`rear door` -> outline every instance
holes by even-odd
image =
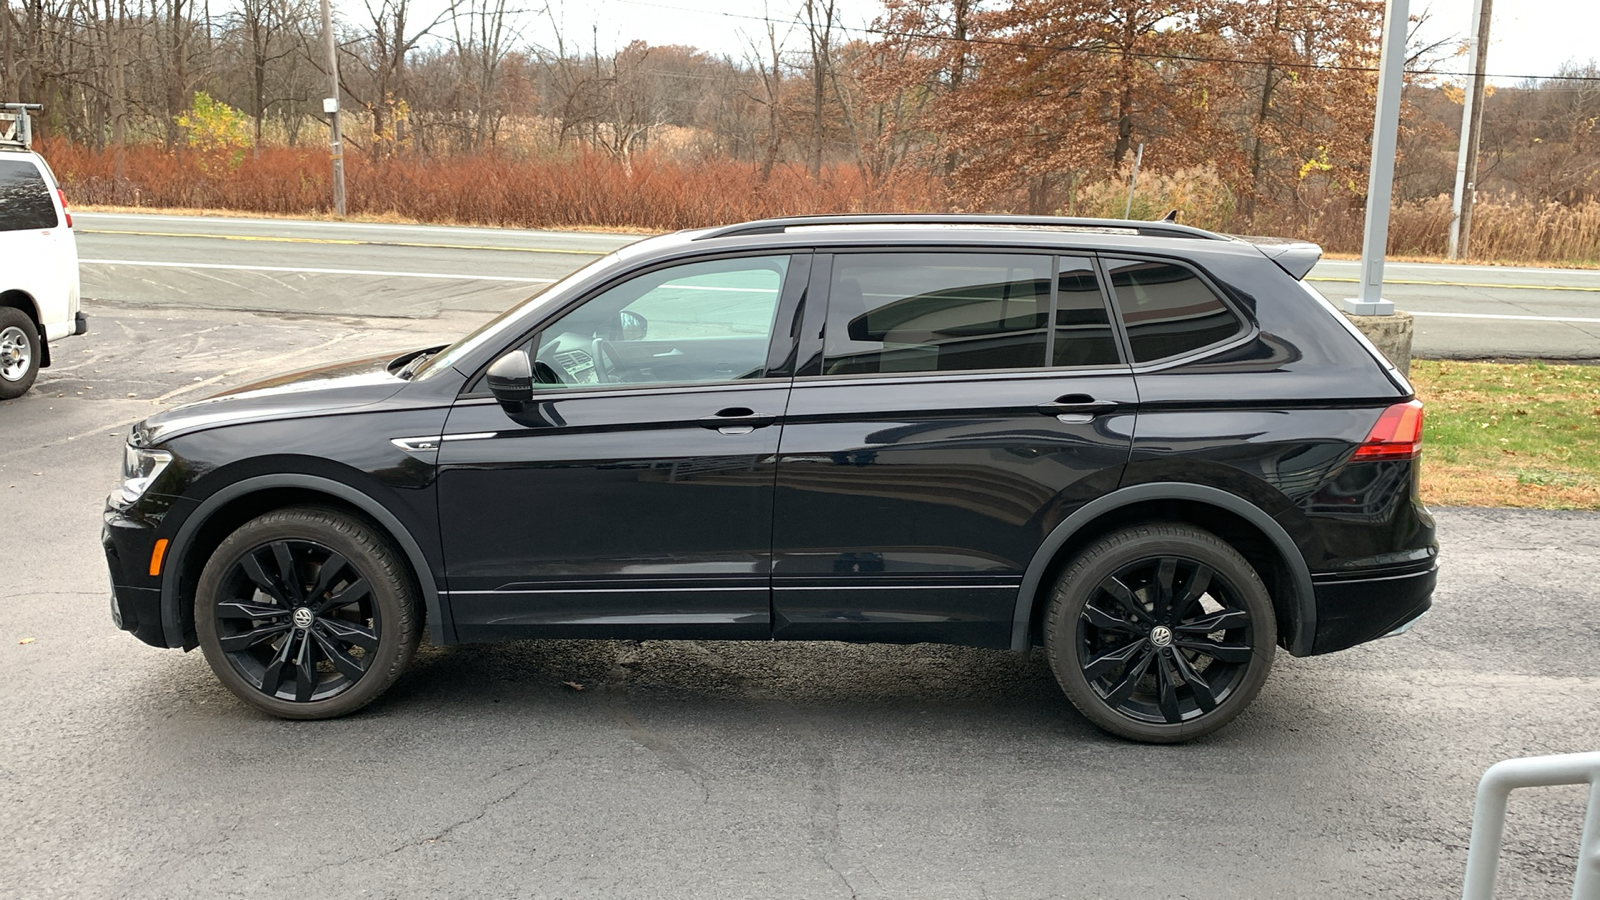
[[[819,254],[812,290],[827,289],[826,319],[813,303],[779,449],[774,522],[774,630],[776,638],[947,642],[1009,647],[1016,596],[1025,568],[1049,531],[1080,505],[1116,487],[1130,451],[1137,396],[1091,259],[1037,252],[965,253],[904,251]]]

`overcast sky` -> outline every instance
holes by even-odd
[[[586,50],[596,36],[602,52],[608,52],[639,38],[653,45],[682,44],[738,58],[747,55],[752,39],[764,40],[763,15],[790,22],[800,0],[767,0],[765,8],[761,0],[549,0],[567,41],[581,43]],[[1501,0],[1495,7],[1488,70],[1493,76],[1549,75],[1568,59],[1583,62],[1600,55],[1595,36],[1600,34],[1600,3],[1595,0]],[[1472,0],[1411,0],[1411,15],[1430,13],[1423,34],[1430,40],[1462,39],[1469,32]],[[879,0],[837,0],[843,26],[864,29],[882,9]],[[554,31],[547,16],[530,22],[524,37],[545,47],[553,44]],[[798,30],[789,35],[789,47],[797,50],[804,44]],[[1464,69],[1465,61],[1456,59],[1451,65]]]

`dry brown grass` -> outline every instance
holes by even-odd
[[[910,176],[870,184],[854,166],[831,166],[815,181],[803,170],[779,166],[764,181],[757,166],[729,160],[711,160],[688,164],[643,155],[626,162],[587,152],[559,158],[522,159],[486,154],[436,160],[408,157],[372,162],[355,155],[346,159],[348,210],[352,216],[397,217],[416,221],[516,227],[583,227],[670,230],[792,214],[939,210],[947,207],[940,187],[928,178]],[[126,148],[120,180],[112,153],[57,142],[45,149],[74,204],[138,208],[187,208],[285,215],[327,215],[332,194],[326,152],[272,146],[236,161],[188,153],[168,153],[153,145]]]
[[[871,181],[852,165],[828,166],[817,180],[800,167],[778,166],[764,179],[757,165],[722,158],[683,162],[648,153],[625,162],[590,151],[559,156],[463,155],[440,159],[406,156],[373,162],[355,154],[347,159],[348,212],[353,220],[646,231],[664,231],[775,216],[826,213],[949,211],[956,206],[940,178],[913,171]],[[209,211],[215,213],[328,217],[331,192],[326,150],[269,146],[236,160],[190,152],[169,153],[152,144],[125,148],[120,172],[112,153],[54,141],[44,148],[75,205],[112,208]],[[1229,231],[1294,236],[1316,241],[1332,254],[1359,252],[1363,213],[1356,198],[1338,194],[1292,209],[1263,209],[1253,223],[1238,221],[1234,197],[1213,171],[1201,169],[1142,176],[1133,217],[1153,217],[1176,207],[1183,222]],[[1600,265],[1600,202],[1570,207],[1500,196],[1483,198],[1477,206],[1470,262],[1587,266]],[[1450,200],[1442,197],[1399,205],[1392,212],[1389,253],[1395,259],[1433,260],[1444,256],[1450,216]],[[1120,216],[1127,202],[1124,182],[1083,185],[1071,213]]]

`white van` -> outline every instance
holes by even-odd
[[[59,339],[87,332],[87,321],[80,309],[80,285],[76,243],[64,197],[51,170],[40,155],[29,148],[28,119],[22,104],[6,104],[0,111],[0,233],[0,325],[0,401],[22,396],[33,384],[40,368],[50,365],[52,345]]]

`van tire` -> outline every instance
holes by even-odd
[[[37,377],[42,361],[42,343],[37,325],[25,312],[11,307],[0,307],[0,401],[20,397],[30,389]]]

